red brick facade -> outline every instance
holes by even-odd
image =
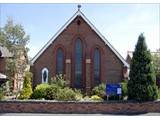
[[[54,76],[56,75],[56,50],[59,46],[63,49],[65,56],[65,62],[64,60],[65,68],[65,73],[66,77],[70,82],[70,86],[75,87],[73,86],[74,76],[74,65],[75,39],[80,38],[82,42],[83,52],[83,85],[86,91],[87,90],[88,91],[95,86],[91,83],[93,83],[93,51],[95,47],[98,47],[100,51],[100,78],[101,82],[108,83],[120,83],[123,78],[123,72],[124,64],[110,48],[101,38],[81,16],[77,16],[60,34],[43,52],[44,53],[40,54],[38,58],[36,59],[31,67],[31,70],[33,74],[33,87],[34,87],[42,82],[42,77],[41,72],[44,67],[48,68],[49,74],[49,79]]]
[[[6,62],[6,58],[4,58],[0,57],[0,73],[1,73],[5,74]]]

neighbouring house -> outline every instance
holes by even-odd
[[[133,55],[133,51],[127,51],[126,63],[127,62],[130,66],[131,62]],[[158,51],[156,52],[151,52],[151,55],[158,54],[160,54],[160,52]]]
[[[125,60],[118,52],[109,42],[96,28],[79,9],[62,27],[44,46],[34,57],[31,62],[31,71],[33,74],[33,86],[34,88],[37,84],[46,83],[53,77],[58,74],[62,74],[65,75],[66,79],[70,84],[70,87],[82,89],[87,92],[89,92],[95,86],[101,83],[120,83],[124,78],[128,77],[126,73],[129,66]]]
[[[18,49],[16,53],[17,57],[16,62],[17,67],[17,71],[14,75],[13,87],[13,91],[16,91],[14,92],[21,90],[23,87],[23,82],[25,71],[28,71],[29,70],[28,66],[29,67],[28,63],[28,59],[27,52],[24,48],[24,46],[18,45],[16,45],[17,50]]]
[[[11,56],[12,58],[12,55],[7,48],[0,43],[0,85],[1,85],[7,81],[6,70],[6,59],[10,58]]]
[[[126,63],[127,62],[130,66],[131,62],[133,55],[133,51],[127,51]]]
[[[15,64],[17,69],[16,71],[12,77],[13,78],[10,78],[12,82],[11,85],[12,85],[11,87],[13,88],[13,92],[17,92],[17,91],[21,90],[23,83],[24,72],[28,70],[29,70],[28,59],[27,55],[27,51],[25,49],[24,51],[24,46],[18,45],[16,45],[17,50],[16,53],[17,57],[15,61],[17,62]],[[2,83],[6,82],[8,77],[6,75],[6,60],[8,59],[12,59],[14,56],[13,50],[11,54],[8,49],[3,45],[0,42],[0,83]],[[9,83],[7,83],[6,85],[8,88],[9,84]]]

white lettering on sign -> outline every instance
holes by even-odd
[[[122,94],[122,89],[121,88],[117,88],[117,94]]]

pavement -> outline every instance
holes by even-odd
[[[0,113],[0,116],[118,116],[116,115],[121,116],[160,116],[160,113],[152,113],[138,114],[130,115],[132,114],[124,114],[126,115],[122,114],[123,115],[119,114],[55,114],[41,113]]]

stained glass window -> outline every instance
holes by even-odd
[[[56,56],[57,61],[57,63],[56,66],[57,64],[56,70],[56,74],[65,74],[63,73],[64,71],[64,57],[63,50],[60,48],[58,48],[57,53],[57,58]]]
[[[83,62],[82,64],[83,55],[82,44],[80,39],[78,39],[76,40],[75,49],[75,81],[74,86],[77,87],[81,87],[82,79],[82,66]]]
[[[94,51],[94,84],[96,85],[100,84],[100,52],[98,48],[97,47]]]

